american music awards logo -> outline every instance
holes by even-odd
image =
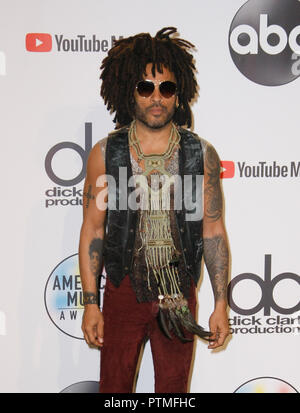
[[[273,377],[260,377],[249,380],[237,388],[234,393],[299,393],[292,385],[285,381],[281,379]]]
[[[53,324],[62,332],[76,339],[84,339],[81,327],[82,317],[84,308],[83,303],[83,296],[79,269],[78,254],[76,253],[66,258],[55,267],[48,278],[45,288],[44,297],[46,310]],[[100,280],[99,297],[100,308],[102,307],[103,297],[103,292],[106,278],[104,270]]]

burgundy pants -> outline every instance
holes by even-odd
[[[171,340],[166,337],[160,329],[156,318],[158,307],[157,303],[138,303],[130,282],[128,274],[123,280],[121,284],[117,289],[107,278],[104,294],[103,310],[104,322],[104,344],[101,350],[100,377],[100,393],[132,393],[137,364],[141,348],[146,338],[149,338],[153,359],[155,378],[155,393],[186,393],[192,357],[194,342],[182,343],[176,336]],[[196,300],[194,283],[192,283],[189,302],[190,310],[195,317]],[[186,337],[193,338],[192,334],[186,333]]]

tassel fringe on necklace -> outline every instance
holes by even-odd
[[[151,289],[150,282],[150,269],[152,270],[158,287],[158,292],[159,308],[157,317],[159,325],[164,334],[170,339],[172,339],[171,331],[183,342],[194,341],[185,337],[184,330],[197,335],[203,339],[208,340],[212,333],[204,330],[201,326],[197,325],[189,309],[187,300],[184,297],[180,290],[180,283],[178,271],[179,254],[175,247],[173,239],[171,235],[170,220],[170,211],[166,207],[170,201],[170,183],[173,182],[171,174],[165,169],[165,160],[170,158],[173,152],[174,148],[179,142],[180,136],[176,128],[173,124],[171,130],[166,151],[161,154],[144,154],[142,150],[136,134],[136,128],[135,121],[133,121],[130,128],[129,135],[129,142],[130,146],[134,147],[138,157],[138,162],[145,160],[145,170],[142,175],[147,179],[147,188],[144,188],[149,195],[145,197],[145,191],[142,192],[142,198],[141,203],[144,207],[141,209],[140,230],[142,245],[140,249],[144,248],[147,271],[148,288]],[[161,175],[155,174],[156,178],[163,176],[169,185],[164,183],[161,187],[157,185],[149,185],[148,179],[154,170],[158,171]],[[147,204],[145,208],[145,201]]]

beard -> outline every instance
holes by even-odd
[[[146,126],[151,129],[161,129],[172,121],[176,108],[175,101],[173,107],[169,110],[164,106],[160,104],[155,103],[145,109],[141,108],[136,102],[135,106],[135,119],[141,122]],[[155,120],[155,116],[151,116],[150,110],[154,108],[159,108],[162,112]]]

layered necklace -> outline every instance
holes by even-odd
[[[173,329],[175,334],[183,341],[192,341],[184,337],[181,326],[196,334],[203,337],[204,330],[196,324],[189,310],[186,300],[180,290],[180,283],[178,270],[179,254],[176,248],[171,232],[170,219],[170,187],[174,182],[174,176],[166,170],[165,163],[172,156],[174,149],[180,140],[180,134],[172,122],[167,148],[164,153],[157,153],[145,154],[142,149],[136,131],[136,122],[132,121],[129,131],[129,145],[134,148],[138,158],[138,164],[144,159],[145,169],[141,176],[136,176],[137,181],[143,188],[141,195],[141,215],[139,223],[139,227],[142,243],[139,251],[144,247],[147,272],[148,289],[151,290],[150,277],[150,268],[153,272],[158,289],[159,310],[158,317],[162,331],[171,339],[170,329]],[[157,183],[153,182],[154,176],[163,182]],[[161,175],[152,173],[158,171]]]
[[[135,148],[138,159],[139,164],[143,159],[145,162],[145,170],[143,173],[144,176],[149,176],[150,173],[155,169],[165,175],[170,176],[172,175],[165,169],[165,161],[170,158],[176,145],[180,142],[180,136],[173,122],[171,126],[171,131],[168,140],[168,144],[167,148],[164,153],[158,154],[153,153],[149,154],[144,154],[142,149],[138,138],[136,132],[136,123],[137,122],[133,121],[130,128],[129,133],[129,145]]]
[[[136,125],[134,120],[130,126],[129,137],[129,145],[135,149],[139,162],[144,159],[145,169],[141,176],[147,179],[138,179],[139,184],[143,187],[141,202],[141,216],[139,228],[142,242],[140,249],[144,248],[145,252],[145,260],[148,272],[148,287],[151,291],[149,275],[152,269],[157,284],[159,293],[158,298],[161,302],[168,297],[176,298],[180,293],[177,267],[169,264],[178,254],[171,234],[170,219],[170,185],[174,182],[171,175],[166,169],[165,164],[166,160],[170,159],[175,147],[180,142],[180,136],[175,126],[172,124],[168,142],[167,148],[163,153],[159,154],[153,153],[149,154],[145,154],[142,149],[136,133]],[[161,175],[151,173],[154,171],[158,171]],[[169,282],[169,291],[167,285],[166,276]]]

